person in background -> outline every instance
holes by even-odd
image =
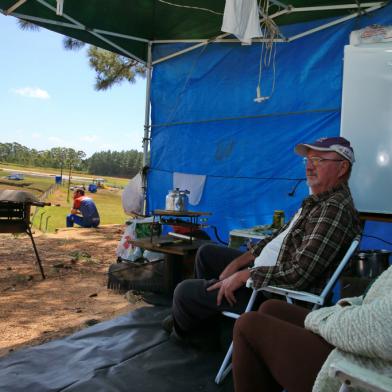
[[[341,299],[336,305],[319,309],[311,312],[301,307],[276,300],[269,300],[263,303],[257,312],[243,313],[235,323],[233,341],[233,372],[235,392],[281,392],[283,389],[290,392],[338,392],[341,384],[338,380],[329,376],[330,365],[342,361],[391,377],[392,371],[392,265],[374,282],[363,296]],[[355,392],[363,391],[363,389],[349,389]]]
[[[76,189],[73,198],[74,198],[73,207],[70,214],[67,215],[66,220],[66,227],[72,227],[76,224],[82,227],[86,228],[97,227],[100,222],[100,217],[98,211],[94,202],[90,197],[85,196],[85,192],[84,189]]]
[[[353,240],[361,231],[360,221],[349,190],[348,183],[354,158],[354,152],[349,141],[341,137],[321,138],[313,143],[299,144],[295,147],[295,152],[304,157],[307,181],[312,194],[303,201],[301,207],[292,219],[275,234],[257,243],[250,251],[243,253],[235,249],[210,244],[200,247],[196,256],[195,265],[196,279],[189,279],[182,282],[176,287],[173,298],[172,314],[163,321],[163,328],[177,338],[187,338],[194,333],[199,334],[204,328],[210,336],[211,329],[216,323],[215,317],[223,311],[243,312],[252,292],[248,287],[259,288],[263,286],[272,285],[293,289],[310,291],[319,294]]]

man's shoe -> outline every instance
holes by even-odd
[[[174,328],[174,320],[172,315],[171,314],[164,318],[164,319],[161,324],[163,329],[169,334],[171,334]]]

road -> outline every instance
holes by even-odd
[[[20,173],[27,174],[32,176],[45,177],[53,177],[58,176],[58,174],[46,173],[42,172],[38,172],[27,170],[19,170],[21,169],[15,170],[11,170],[7,168],[2,167],[0,169],[8,171],[12,173]],[[83,181],[87,182],[87,181],[91,182],[92,181],[94,177],[89,177],[77,176],[71,175],[71,180],[74,181],[83,182]],[[62,179],[64,180],[68,180],[68,175],[63,174]]]

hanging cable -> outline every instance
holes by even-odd
[[[213,229],[215,236],[218,241],[219,242],[225,245],[228,245],[228,242],[223,241],[218,234],[218,231],[216,226],[211,225],[210,227]]]
[[[375,236],[362,234],[362,237],[366,237],[375,239],[383,242],[387,244],[392,245],[392,242],[390,242],[379,237],[377,237]]]
[[[218,12],[205,8],[193,6],[187,6],[179,4],[177,4],[162,0],[157,0],[160,2],[169,5],[182,8],[194,9],[209,12],[218,15],[223,15],[223,13]]]
[[[269,1],[265,1],[263,8],[261,6],[261,0],[259,1],[259,11],[263,19],[261,23],[261,29],[264,39],[261,45],[258,82],[256,90],[256,97],[253,102],[261,103],[269,99],[274,94],[276,74],[276,45],[275,40],[279,34],[279,30],[275,22],[268,16]],[[266,69],[272,65],[272,86],[269,95],[262,95],[261,85],[263,67]]]

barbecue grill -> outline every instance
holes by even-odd
[[[26,233],[31,239],[39,268],[43,279],[45,279],[45,275],[35,242],[31,231],[30,212],[31,206],[40,206],[40,207],[51,204],[49,203],[40,202],[33,194],[25,191],[9,190],[0,190],[0,233]]]

